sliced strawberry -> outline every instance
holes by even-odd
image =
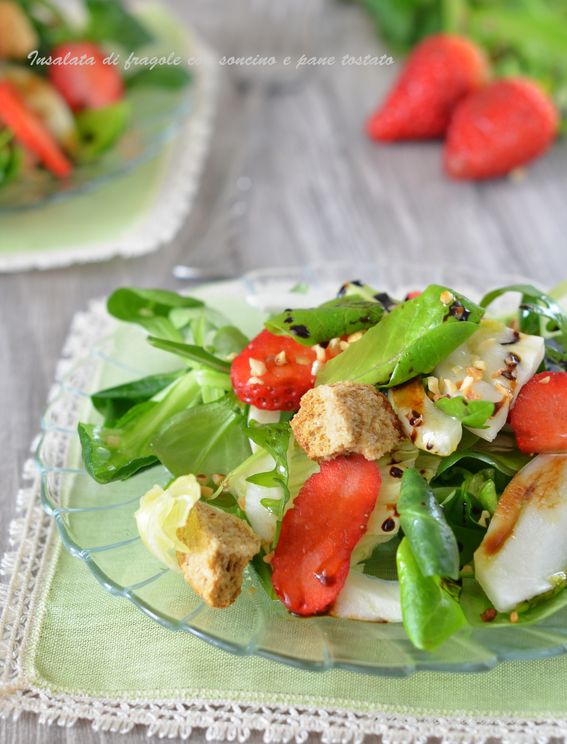
[[[38,116],[28,108],[20,95],[10,82],[0,81],[0,120],[13,134],[16,140],[27,150],[38,158],[45,167],[55,175],[61,178],[67,177],[72,171],[71,164],[60,149],[57,143]]]
[[[110,64],[104,64],[105,55],[95,43],[81,41],[61,44],[54,49],[51,56],[55,60],[59,60],[61,64],[52,64],[49,68],[49,76],[51,81],[73,110],[92,109],[105,107],[122,99],[124,95],[124,86],[123,81],[116,67]]]
[[[321,463],[320,472],[313,475],[305,482],[294,502],[293,506],[284,516],[279,539],[271,564],[273,569],[272,582],[277,595],[288,609],[296,614],[306,616],[324,613],[331,607],[343,587],[349,570],[352,551],[366,531],[369,518],[375,506],[381,484],[381,476],[377,464],[359,455],[350,455]]]
[[[552,143],[557,133],[560,116],[551,100],[533,81],[517,78],[498,81],[477,92],[466,99],[457,107],[448,130],[444,156],[446,171],[453,177],[459,179],[482,179],[503,176],[542,154]]]
[[[409,57],[394,87],[385,101],[367,121],[367,132],[371,138],[386,142],[398,140],[439,138],[445,133],[453,110],[460,100],[483,85],[488,77],[488,66],[482,51],[467,39],[454,35],[438,34],[427,38],[416,47]]]
[[[567,452],[567,372],[541,372],[532,377],[521,390],[512,410],[510,419],[519,449],[528,454],[534,453]]]
[[[316,352],[311,348],[300,344],[288,336],[279,336],[264,330],[250,342],[246,348],[233,360],[231,368],[231,379],[234,390],[239,399],[261,409],[294,411],[298,409],[300,400],[304,393],[315,385],[315,371],[313,365],[317,358]]]

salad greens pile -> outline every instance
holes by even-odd
[[[406,52],[426,35],[439,32],[457,33],[468,37],[480,44],[488,53],[498,76],[524,75],[539,81],[554,97],[560,111],[567,112],[567,6],[563,0],[358,0],[366,9],[375,22],[377,32],[397,51]]]
[[[235,396],[230,379],[231,362],[249,342],[244,333],[199,299],[163,290],[122,288],[109,297],[108,310],[115,319],[142,327],[150,344],[177,359],[177,368],[94,393],[91,398],[99,420],[78,425],[85,467],[100,484],[124,479],[161,463],[175,477],[195,475],[208,489],[209,503],[248,521],[262,540],[263,550],[252,563],[269,597],[274,600],[269,563],[262,559],[277,545],[283,518],[306,479],[319,469],[296,443],[290,425],[291,413],[256,412]],[[397,452],[378,460],[386,499],[394,503],[399,525],[388,534],[368,532],[355,569],[377,577],[395,572],[399,582],[401,613],[408,637],[419,649],[432,650],[464,626],[535,622],[567,604],[566,579],[549,592],[518,605],[513,613],[496,612],[474,576],[473,555],[481,544],[506,486],[531,458],[518,450],[513,434],[504,427],[495,437],[483,436],[497,414],[494,400],[469,400],[463,395],[440,395],[432,410],[465,428],[448,456],[417,448],[408,437]],[[424,390],[438,364],[463,350],[485,321],[486,310],[495,300],[511,292],[521,295],[518,310],[503,323],[488,321],[519,339],[521,330],[545,339],[545,355],[539,369],[567,371],[567,316],[554,298],[529,285],[513,285],[493,290],[477,304],[451,288],[431,284],[417,296],[402,302],[357,281],[343,285],[337,298],[315,308],[289,309],[266,320],[264,326],[274,334],[291,337],[304,346],[314,347],[360,331],[361,338],[321,366],[316,385],[350,380],[375,385],[388,395],[416,378]],[[150,521],[142,519],[146,544],[152,541]],[[146,501],[156,510],[155,494]]]

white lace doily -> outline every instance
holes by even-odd
[[[193,732],[204,733],[207,741],[216,740],[245,742],[253,733],[261,733],[265,742],[303,744],[312,734],[329,744],[359,744],[369,737],[380,736],[383,744],[425,743],[430,739],[437,743],[452,742],[479,744],[492,740],[515,744],[542,743],[567,738],[567,721],[544,721],[509,719],[493,720],[468,717],[464,714],[451,717],[404,716],[387,712],[356,712],[349,710],[330,710],[229,700],[223,702],[202,699],[186,700],[131,700],[120,698],[101,698],[59,693],[37,688],[26,679],[22,661],[30,640],[37,606],[56,564],[61,545],[54,523],[41,509],[37,472],[31,460],[24,466],[24,485],[17,498],[17,516],[9,526],[11,551],[5,554],[0,565],[0,572],[4,577],[0,592],[0,716],[17,718],[24,712],[36,713],[40,723],[70,726],[80,719],[89,720],[96,731],[127,733],[137,726],[145,727],[148,735],[163,738],[189,738]],[[94,302],[88,311],[75,316],[55,378],[61,380],[111,328],[111,322],[101,302]],[[63,449],[55,454],[64,464],[67,452]],[[58,390],[56,382],[49,398],[54,399]],[[61,414],[65,418],[70,412],[62,407]]]
[[[152,205],[140,220],[129,229],[117,237],[64,249],[0,253],[0,272],[12,272],[33,269],[46,269],[73,264],[107,260],[115,256],[132,257],[151,252],[173,239],[181,227],[192,205],[199,183],[210,140],[216,103],[218,80],[218,67],[216,54],[192,31],[191,39],[192,53],[200,62],[194,77],[194,108],[186,123],[174,139],[165,174],[161,176],[161,182]]]

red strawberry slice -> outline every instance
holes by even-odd
[[[279,539],[271,564],[273,569],[272,582],[278,597],[291,612],[304,616],[324,613],[331,607],[343,587],[349,570],[352,551],[366,531],[369,518],[375,506],[381,484],[381,476],[377,464],[358,455],[340,457],[321,463],[320,472],[313,475],[305,482],[292,507],[284,516]]]
[[[498,81],[470,96],[457,107],[448,130],[445,151],[445,168],[450,175],[458,179],[482,179],[503,176],[515,168],[525,164],[542,154],[552,143],[557,133],[559,121],[558,113],[551,99],[534,83],[528,80],[518,78]]]
[[[36,156],[46,168],[58,177],[63,178],[69,176],[72,170],[71,164],[60,149],[57,143],[46,127],[37,115],[27,107],[19,92],[9,82],[3,81],[0,85],[0,121],[10,130],[17,141],[30,153]]]
[[[54,64],[49,67],[49,76],[51,81],[73,110],[92,109],[105,107],[122,99],[124,95],[124,86],[121,76],[114,65],[104,63],[105,54],[95,43],[81,41],[61,44],[54,49],[51,56],[55,60],[59,60],[61,64]],[[81,60],[86,63],[78,64]]]
[[[280,336],[264,330],[249,343],[247,347],[233,360],[231,367],[231,379],[234,391],[239,399],[261,409],[294,411],[298,409],[301,398],[305,392],[314,386],[315,378],[313,365],[317,358],[316,352],[311,348],[300,344],[289,336]]]
[[[488,76],[488,65],[482,51],[468,39],[454,35],[439,34],[427,38],[417,46],[410,55],[394,87],[385,101],[369,119],[366,128],[371,138],[385,142],[412,139],[429,139],[441,137],[447,129],[452,112],[460,100],[486,83]]]
[[[522,452],[530,454],[534,453],[567,452],[567,372],[541,372],[532,377],[521,390],[512,410],[510,419],[518,447]]]

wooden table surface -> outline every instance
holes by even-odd
[[[452,183],[442,175],[439,143],[377,147],[362,135],[362,121],[396,73],[396,67],[337,66],[312,69],[286,85],[263,86],[262,101],[253,122],[246,122],[247,102],[255,89],[224,69],[213,145],[193,212],[172,244],[147,257],[49,271],[0,276],[0,410],[3,418],[0,428],[0,554],[7,548],[7,526],[13,513],[20,472],[39,421],[70,319],[90,298],[104,295],[122,284],[180,287],[171,275],[171,267],[179,262],[236,272],[267,265],[286,265],[333,258],[369,259],[393,255],[416,263],[456,261],[485,268],[487,279],[496,281],[503,270],[522,273],[548,286],[567,276],[567,139],[530,169],[525,179],[515,182],[504,180],[481,185]],[[366,17],[357,7],[327,0],[317,53],[362,55],[383,53]],[[124,736],[95,734],[86,724],[67,729],[38,726],[35,718],[27,715],[17,722],[0,722],[0,741],[6,744],[65,744],[100,742],[130,744],[145,740],[141,730]],[[169,0],[169,4],[223,54],[231,26],[239,21],[240,3],[211,0]],[[219,210],[219,196],[231,175],[249,176],[252,185],[246,214],[231,225],[235,234],[227,241],[221,229],[212,244],[201,240]],[[259,33],[262,22],[250,19],[249,34]]]

